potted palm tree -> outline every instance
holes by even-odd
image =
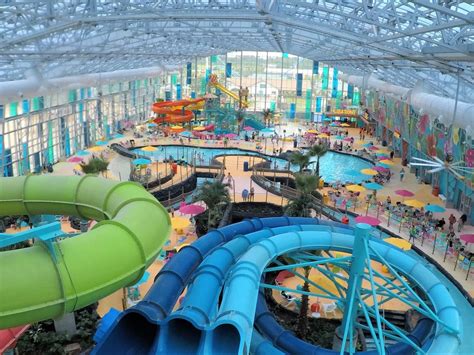
[[[209,229],[217,226],[219,221],[223,214],[226,205],[230,203],[231,201],[227,187],[220,181],[216,181],[212,182],[206,181],[199,189],[195,198],[197,201],[201,200],[206,204],[207,208],[208,219],[207,224]]]

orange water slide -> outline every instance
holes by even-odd
[[[155,118],[154,122],[158,124],[165,123],[172,123],[172,124],[188,122],[192,120],[194,116],[192,110],[202,109],[204,105],[205,98],[199,98],[195,99],[186,99],[175,101],[167,101],[157,102],[152,105],[152,111],[159,115],[159,117]]]

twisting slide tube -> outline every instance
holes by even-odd
[[[170,233],[171,223],[166,209],[139,185],[129,182],[120,183],[92,176],[75,177],[47,176],[0,178],[0,215],[25,215],[48,214],[74,215],[99,221],[92,230],[75,237],[53,242],[51,251],[40,243],[35,243],[32,247],[0,253],[0,329],[57,317],[90,304],[125,286],[136,283],[149,265],[153,262]]]
[[[96,349],[96,353],[157,353],[166,354],[199,353],[220,353],[245,354],[249,352],[268,355],[287,353],[336,354],[336,352],[305,343],[281,327],[267,310],[264,297],[258,292],[263,268],[277,256],[292,251],[311,249],[327,249],[351,252],[354,240],[353,229],[336,223],[314,219],[278,217],[274,218],[248,220],[213,231],[178,253],[157,276],[156,281],[146,300],[123,314]],[[459,314],[445,287],[422,264],[389,245],[379,241],[370,241],[375,251],[402,273],[412,276],[413,280],[430,299],[438,317],[448,326],[455,330],[460,330]],[[439,326],[432,335],[433,323],[430,319],[422,319],[409,337],[425,349],[443,349],[446,353],[455,352],[459,343],[456,332],[451,333]],[[401,342],[386,348],[388,354],[407,354],[412,352],[408,345]],[[186,285],[188,285],[188,291],[179,310],[167,317]],[[222,288],[225,293],[220,307],[218,301]],[[372,355],[376,352],[366,352]]]

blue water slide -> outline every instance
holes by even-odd
[[[313,224],[319,224],[319,219],[294,217],[272,217],[268,218],[246,220],[214,230],[201,237],[191,245],[185,247],[168,262],[156,276],[154,284],[142,301],[135,306],[127,310],[120,315],[104,336],[102,341],[93,349],[95,354],[107,354],[119,352],[134,352],[147,353],[152,349],[156,334],[158,330],[158,323],[170,313],[179,297],[188,283],[193,273],[206,256],[215,248],[229,241],[238,235],[243,235],[263,229],[290,225]]]
[[[95,349],[96,353],[138,352],[143,353],[176,353],[189,352],[212,353],[241,351],[246,353],[249,347],[254,354],[281,354],[279,348],[286,353],[301,353],[334,354],[335,352],[307,344],[282,328],[268,311],[263,296],[258,297],[259,280],[261,271],[258,267],[266,257],[267,262],[279,254],[283,247],[272,242],[281,235],[300,236],[308,234],[313,236],[305,238],[319,241],[312,248],[333,248],[350,251],[352,247],[352,229],[337,223],[305,218],[278,217],[245,221],[211,232],[177,254],[158,274],[153,288],[139,305],[123,313],[115,324],[107,333],[104,340]],[[437,297],[440,302],[434,302],[439,316],[451,318],[450,326],[454,329],[459,326],[459,316],[455,307],[449,304],[450,297],[445,295],[439,281],[433,276],[423,284],[422,290],[432,288],[437,291],[429,293],[430,298]],[[408,256],[383,243],[378,242],[386,249],[374,248],[386,258],[392,258],[392,249],[404,256],[399,261],[404,267],[395,266],[404,272],[424,273],[423,264],[401,261]],[[420,345],[427,339],[434,321],[423,319],[408,337]],[[456,335],[439,329],[434,338],[447,350],[456,348]],[[217,302],[223,282],[229,270],[243,252],[253,243],[257,243],[235,265],[226,284],[222,306],[217,313]],[[164,321],[182,292],[200,263],[180,309]],[[242,260],[261,243],[266,246],[266,254],[254,260],[250,258],[239,268]],[[391,354],[406,354],[411,350],[405,343],[397,343],[386,350]],[[237,276],[237,280],[244,281],[253,278],[253,288],[234,286],[240,282],[234,281],[232,289],[228,283]],[[345,244],[320,244],[329,237],[331,241],[344,239]],[[236,299],[240,299],[244,309],[233,309]],[[259,332],[253,331],[253,314]],[[238,296],[232,296],[231,289],[240,290]],[[414,280],[419,281],[420,273]],[[216,314],[219,318],[214,322]]]

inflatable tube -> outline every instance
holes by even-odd
[[[140,185],[129,182],[117,182],[87,175],[82,177],[42,176],[29,176],[0,179],[0,215],[29,215],[44,214],[73,215],[99,221],[90,231],[75,237],[53,242],[54,255],[40,243],[35,243],[32,247],[0,253],[0,296],[0,329],[58,317],[64,314],[84,307],[126,286],[136,283],[150,264],[154,261],[171,230],[171,223],[166,209]]]

